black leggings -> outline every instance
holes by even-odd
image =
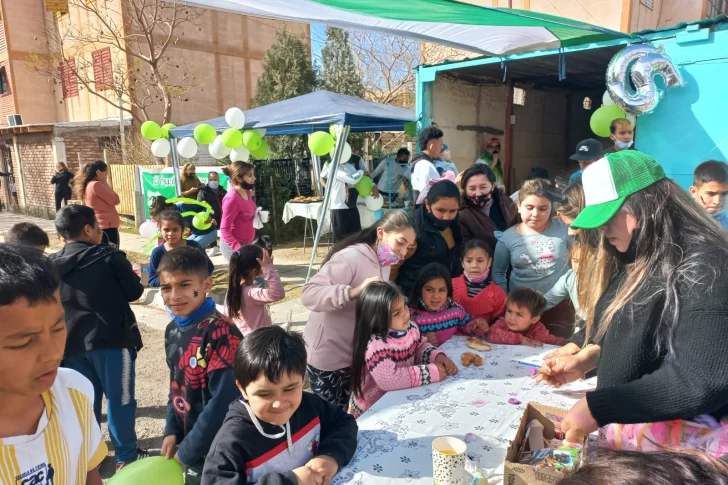
[[[67,193],[62,193],[56,192],[55,195],[55,202],[56,212],[60,210],[62,201],[64,204],[62,205],[68,205],[69,201],[71,198],[71,194]]]
[[[108,245],[112,245],[118,248],[120,243],[119,232],[118,228],[107,228],[102,230],[104,234],[101,244]]]
[[[340,406],[344,409],[348,411],[350,395],[350,386],[351,374],[349,368],[333,371],[324,371],[307,364],[307,374],[312,393],[320,397],[331,404]]]

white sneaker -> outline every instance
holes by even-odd
[[[215,256],[220,253],[219,247],[215,246],[208,250],[207,249],[207,253],[209,257],[211,257]]]

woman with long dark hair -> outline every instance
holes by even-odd
[[[593,342],[574,355],[559,355],[546,360],[537,379],[558,386],[577,379],[598,366],[597,390],[590,392],[573,407],[561,425],[568,439],[577,439],[611,423],[632,424],[692,420],[702,415],[719,420],[728,414],[728,244],[728,235],[674,182],[666,177],[664,170],[654,159],[637,151],[621,151],[593,163],[582,175],[587,206],[571,224],[571,228],[600,229],[602,234],[595,280],[604,289],[596,305],[593,322],[588,322],[585,341]]]
[[[480,240],[486,242],[493,251],[498,241],[493,233],[497,231],[503,232],[518,222],[518,208],[515,202],[496,186],[496,176],[492,169],[486,164],[475,164],[463,172],[461,179],[461,187],[463,191],[463,203],[460,210],[460,224],[464,242],[472,240]]]
[[[58,162],[56,166],[57,172],[53,176],[50,181],[50,183],[56,186],[54,191],[56,211],[60,210],[62,204],[67,205],[72,196],[72,190],[70,185],[74,177],[74,174],[70,172],[68,168],[64,162]]]
[[[416,240],[412,221],[408,214],[401,210],[394,210],[387,213],[373,225],[345,239],[335,246],[324,260],[320,270],[303,288],[301,302],[311,312],[303,334],[308,352],[308,375],[312,391],[330,403],[348,407],[350,393],[351,363],[354,336],[356,300],[366,286],[375,281],[389,280],[391,266],[401,260]]]
[[[229,261],[233,252],[239,250],[242,246],[252,244],[255,239],[256,232],[253,224],[257,206],[253,196],[256,181],[253,164],[237,161],[222,169],[223,173],[230,178],[230,189],[223,199],[222,208],[223,215],[220,228],[221,238],[221,251],[225,260]]]
[[[75,178],[77,198],[84,201],[85,206],[93,208],[99,225],[104,233],[102,244],[107,244],[118,248],[120,243],[119,231],[120,217],[115,207],[121,203],[118,195],[108,184],[108,166],[103,160],[97,160],[85,165],[81,171],[81,176]]]

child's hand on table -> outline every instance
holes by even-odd
[[[457,374],[458,370],[457,366],[455,365],[453,361],[444,354],[440,353],[435,359],[435,363],[438,367],[442,366],[447,375],[450,376]]]
[[[436,347],[438,346],[438,344],[435,332],[425,332],[424,335],[430,344]]]
[[[177,439],[175,435],[169,435],[164,437],[160,452],[161,455],[167,459],[171,459],[176,456],[177,450]]]
[[[481,336],[485,335],[489,329],[489,325],[487,321],[483,318],[479,318],[474,320],[472,325],[473,331],[476,335]]]
[[[322,455],[313,458],[305,465],[314,471],[322,475],[324,480],[322,484],[327,485],[338,471],[338,465],[333,457]]]
[[[543,343],[536,340],[524,337],[523,338],[521,344],[524,345],[532,347],[543,347]]]
[[[311,468],[307,466],[303,466],[292,470],[297,479],[298,485],[324,485],[328,483],[328,481],[325,482],[324,476],[320,473],[315,471]]]

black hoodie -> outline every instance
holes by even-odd
[[[109,246],[103,246],[85,242],[70,242],[60,251],[49,256],[59,273],[61,279],[60,292],[65,314],[67,337],[65,357],[90,350],[132,348],[139,350],[142,346],[141,337],[134,314],[128,303],[136,300],[143,294],[143,286],[123,252]]]
[[[298,481],[292,470],[303,466],[311,459],[317,456],[331,456],[337,463],[340,470],[349,463],[356,450],[358,426],[355,419],[338,406],[331,405],[319,397],[303,391],[302,401],[289,420],[292,445],[290,448],[285,435],[279,438],[268,438],[258,431],[245,405],[239,399],[233,402],[207,456],[202,477],[202,485],[240,485],[251,483],[262,485],[297,485]],[[276,435],[283,431],[281,427],[258,420],[264,432],[270,435]]]

